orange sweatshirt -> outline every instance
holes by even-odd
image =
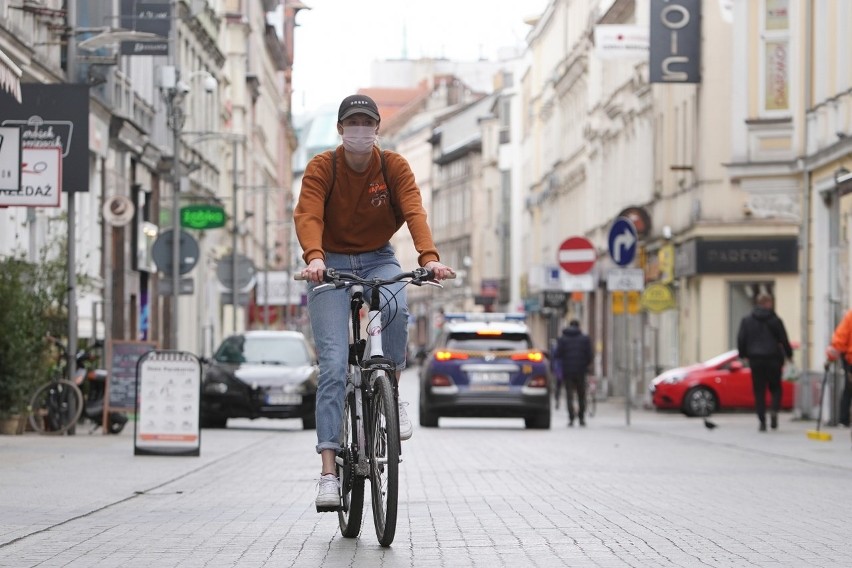
[[[346,162],[342,145],[335,156],[336,172],[335,186],[326,204],[331,178],[331,156],[326,152],[317,155],[307,163],[294,216],[296,230],[306,264],[317,258],[325,259],[325,252],[355,254],[376,250],[386,244],[403,223],[407,223],[415,248],[419,254],[418,261],[421,266],[439,258],[427,220],[427,215],[422,203],[421,194],[407,160],[397,153],[386,150],[385,160],[391,197],[383,179],[379,147],[374,147],[369,167],[363,173],[355,172]]]
[[[852,364],[852,310],[848,310],[845,314],[842,320],[836,327],[830,344],[841,353],[842,353],[847,362]]]

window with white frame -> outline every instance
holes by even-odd
[[[775,115],[789,113],[790,107],[790,66],[789,45],[790,33],[789,0],[763,0],[763,5],[761,21],[761,53],[759,54],[761,71],[761,95],[760,104],[763,114]]]

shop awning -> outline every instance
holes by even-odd
[[[0,89],[6,91],[20,103],[22,102],[21,87],[20,81],[22,74],[21,69],[13,63],[11,59],[0,49]]]

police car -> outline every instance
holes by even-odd
[[[523,314],[497,313],[445,314],[442,331],[430,356],[421,368],[419,414],[420,426],[437,428],[439,417],[519,417],[524,419],[527,428],[546,429],[550,427],[550,386],[548,365],[543,353],[534,347]]]

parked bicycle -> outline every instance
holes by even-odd
[[[398,395],[395,362],[383,356],[381,331],[389,322],[382,322],[381,305],[393,306],[394,295],[385,288],[399,282],[419,286],[424,284],[442,288],[440,283],[433,281],[434,272],[420,267],[388,279],[367,279],[351,273],[328,269],[324,273],[324,283],[314,288],[315,292],[333,288],[348,288],[350,295],[351,342],[349,347],[348,364],[340,447],[336,459],[338,477],[341,481],[341,500],[337,510],[341,534],[348,538],[357,537],[360,531],[364,505],[365,480],[370,478],[373,518],[377,537],[381,546],[389,547],[395,536],[398,503],[399,465],[401,461],[401,446],[399,434]],[[362,338],[361,323],[361,310],[365,302],[365,288],[369,289],[366,339]],[[298,273],[294,279],[304,279]]]
[[[78,351],[76,357],[76,371],[73,382],[65,379],[67,366],[67,348],[58,340],[51,337],[49,339],[57,349],[57,359],[50,381],[38,389],[31,399],[30,424],[34,430],[42,434],[60,435],[67,432],[72,433],[74,428],[81,418],[85,418],[92,423],[91,434],[104,424],[104,407],[108,372],[95,364],[99,359],[98,352],[103,346],[102,341],[95,342],[89,347]],[[126,413],[111,410],[107,416],[106,423],[107,433],[116,434],[121,432],[128,420]]]
[[[52,372],[50,381],[38,388],[32,397],[30,403],[29,423],[34,430],[41,434],[56,435],[63,435],[74,427],[82,414],[84,406],[83,392],[71,381],[65,378],[67,366],[67,351],[64,345],[57,339],[53,337],[47,338],[57,349],[57,360]]]

